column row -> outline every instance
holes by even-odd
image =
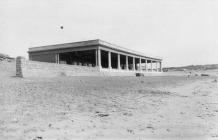
[[[117,53],[113,53],[109,51],[106,51],[98,49],[96,51],[96,65],[97,65],[101,68],[115,69],[122,70],[131,70],[136,71],[134,70],[141,71],[147,71],[154,72],[152,71],[161,72],[162,70],[162,62],[160,61],[149,59],[137,57],[125,55]]]

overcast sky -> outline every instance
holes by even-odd
[[[218,0],[0,0],[0,52],[8,54],[13,57],[20,56],[28,57],[27,51],[29,47],[78,41],[94,39],[101,39],[114,44],[148,54],[160,56],[163,58],[164,66],[178,66],[194,64],[207,64],[218,63]],[[60,25],[64,27],[62,31]]]

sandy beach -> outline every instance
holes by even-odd
[[[180,139],[197,140],[218,139],[218,79],[216,75],[207,77],[195,76],[193,75],[188,77],[181,74],[179,76],[133,77],[68,77],[44,78],[19,78],[14,76],[15,63],[0,62],[0,140],[73,140],[82,139],[86,140],[119,139],[141,140],[148,139],[170,139],[175,140]],[[218,71],[213,72],[218,75]]]

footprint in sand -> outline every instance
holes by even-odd
[[[185,112],[180,112],[181,115],[185,114],[183,113]]]
[[[108,114],[100,113],[99,111],[94,112],[100,117],[108,117],[110,115]]]
[[[133,116],[133,114],[132,113],[128,113],[126,112],[122,114],[125,116]]]
[[[18,123],[19,122],[17,118],[15,118],[10,122],[14,123]]]
[[[127,129],[127,132],[134,135],[135,134],[134,131],[135,130]]]
[[[44,138],[40,136],[37,136],[37,137],[32,140],[42,140]]]
[[[49,126],[50,129],[52,125],[52,124],[47,125]]]
[[[210,137],[218,137],[218,134],[215,134]]]
[[[159,115],[160,118],[164,118],[164,116],[163,115]]]
[[[151,125],[149,125],[145,128],[149,129],[153,130],[152,131],[156,129]]]

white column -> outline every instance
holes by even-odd
[[[126,70],[130,69],[128,67],[128,56],[126,56]]]
[[[153,66],[152,65],[153,61],[151,59],[151,73],[153,70]]]
[[[141,64],[141,58],[139,58],[139,71],[142,71]]]
[[[111,52],[108,52],[108,68],[111,69],[112,68],[111,65]]]
[[[55,54],[55,61],[58,65],[59,63],[59,53]]]
[[[162,62],[160,60],[160,72],[162,72]]]
[[[116,54],[118,55],[118,69],[122,69],[120,67],[120,54]]]
[[[99,68],[102,68],[101,63],[101,51],[102,50],[98,49],[98,64]]]
[[[145,59],[145,71],[147,72],[148,71],[147,66],[147,59]]]
[[[133,69],[135,72],[135,58],[133,56]]]

